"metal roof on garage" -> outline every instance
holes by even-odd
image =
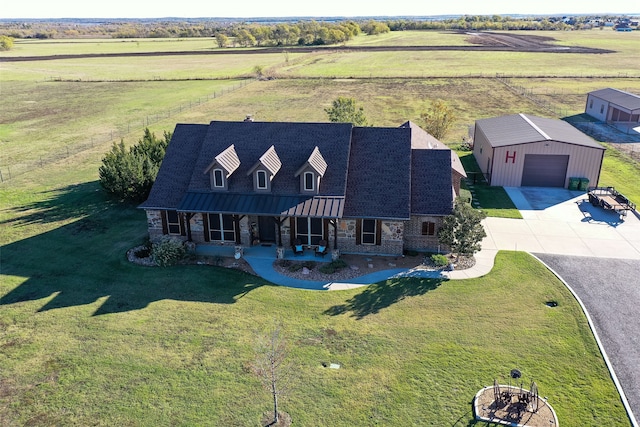
[[[590,92],[587,94],[606,101],[628,110],[640,110],[640,96],[627,92],[612,88],[607,88]]]
[[[188,212],[242,214],[264,216],[301,216],[308,217],[341,218],[343,213],[345,197],[339,196],[313,196],[295,195],[251,194],[212,192],[187,192],[178,207],[177,211]]]
[[[483,132],[491,146],[498,147],[545,141],[554,141],[605,150],[603,146],[565,121],[522,114],[510,115],[477,120],[475,127]]]

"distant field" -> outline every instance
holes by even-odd
[[[554,404],[563,426],[629,426],[621,402],[581,311],[570,294],[545,268],[523,253],[500,253],[494,270],[483,278],[454,282],[438,282],[413,279],[387,282],[348,292],[321,293],[283,289],[231,270],[200,266],[183,266],[167,269],[142,268],[126,263],[125,251],[143,241],[146,234],[144,212],[108,200],[97,183],[99,162],[114,141],[135,142],[147,123],[153,132],[172,131],[176,123],[206,123],[212,120],[242,120],[248,113],[263,121],[326,121],[324,110],[337,96],[355,97],[375,126],[396,126],[419,117],[432,100],[441,98],[454,108],[459,119],[444,142],[459,143],[475,119],[520,112],[553,117],[553,113],[517,94],[492,77],[496,72],[609,74],[632,68],[640,47],[612,31],[554,34],[564,43],[597,44],[601,47],[623,46],[619,54],[581,55],[489,52],[469,54],[461,52],[287,54],[81,59],[0,64],[0,177],[0,242],[3,254],[0,294],[0,425],[254,425],[270,405],[249,369],[257,326],[282,318],[295,348],[296,388],[282,408],[292,414],[295,424],[323,426],[386,425],[473,425],[470,404],[474,392],[517,367],[537,381],[542,394]],[[586,89],[601,87],[637,88],[637,79],[564,79],[526,78],[514,80],[571,112],[581,112]],[[354,40],[371,44],[463,43],[463,37],[445,34],[409,32]],[[638,164],[608,155],[602,177],[608,183],[636,183]],[[139,42],[142,49],[180,48],[207,49],[211,40],[159,41]],[[60,42],[60,51],[91,49],[139,49],[135,42],[84,42],[71,46]],[[23,55],[56,52],[56,41],[19,44]],[[244,80],[257,64],[265,67],[274,80]],[[339,372],[322,368],[322,361],[342,363]],[[489,78],[452,78],[467,74],[486,74]],[[555,310],[543,305],[551,299],[561,303]],[[203,77],[221,80],[187,80]]]

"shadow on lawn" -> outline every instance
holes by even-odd
[[[69,224],[45,233],[9,244],[2,247],[2,275],[24,277],[25,281],[0,297],[0,305],[6,305],[48,299],[37,311],[92,304],[105,297],[104,302],[95,310],[94,315],[129,311],[143,308],[152,302],[166,299],[224,304],[231,304],[255,288],[270,284],[260,278],[233,270],[209,266],[143,267],[131,264],[126,259],[126,251],[144,240],[146,233],[145,213],[130,206],[123,206],[108,200],[97,183],[93,182],[65,188],[54,192],[52,197],[15,210],[15,218],[4,222],[13,228],[40,223],[79,219]]]
[[[352,317],[356,317],[359,320],[371,314],[375,314],[407,297],[418,296],[426,293],[437,288],[440,284],[448,279],[444,277],[434,278],[401,277],[403,278],[394,278],[381,282],[367,286],[364,291],[354,296],[342,304],[331,307],[323,313],[334,316],[350,312]]]

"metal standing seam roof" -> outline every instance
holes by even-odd
[[[213,212],[227,214],[247,214],[263,216],[297,216],[329,218],[341,218],[343,213],[345,197],[290,195],[256,194],[254,193],[248,194],[214,192],[187,192],[176,210],[184,212]]]
[[[640,110],[640,95],[638,95],[612,88],[606,88],[590,92],[587,94],[599,98],[628,110]]]
[[[522,114],[511,115],[485,119],[476,120],[476,128],[482,131],[492,147],[499,147],[546,141],[554,141],[605,150],[600,144],[565,121]]]
[[[247,176],[248,175],[254,172],[257,167],[261,165],[265,167],[270,172],[273,177],[276,173],[281,169],[282,163],[276,151],[274,146],[272,145],[259,159],[257,163],[247,172]]]

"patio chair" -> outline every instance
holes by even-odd
[[[292,247],[295,256],[299,255],[303,255],[304,251],[302,243],[300,239],[295,239]]]
[[[327,242],[326,240],[320,240],[318,245],[315,250],[315,255],[324,257],[324,255],[326,255],[328,251]]]

